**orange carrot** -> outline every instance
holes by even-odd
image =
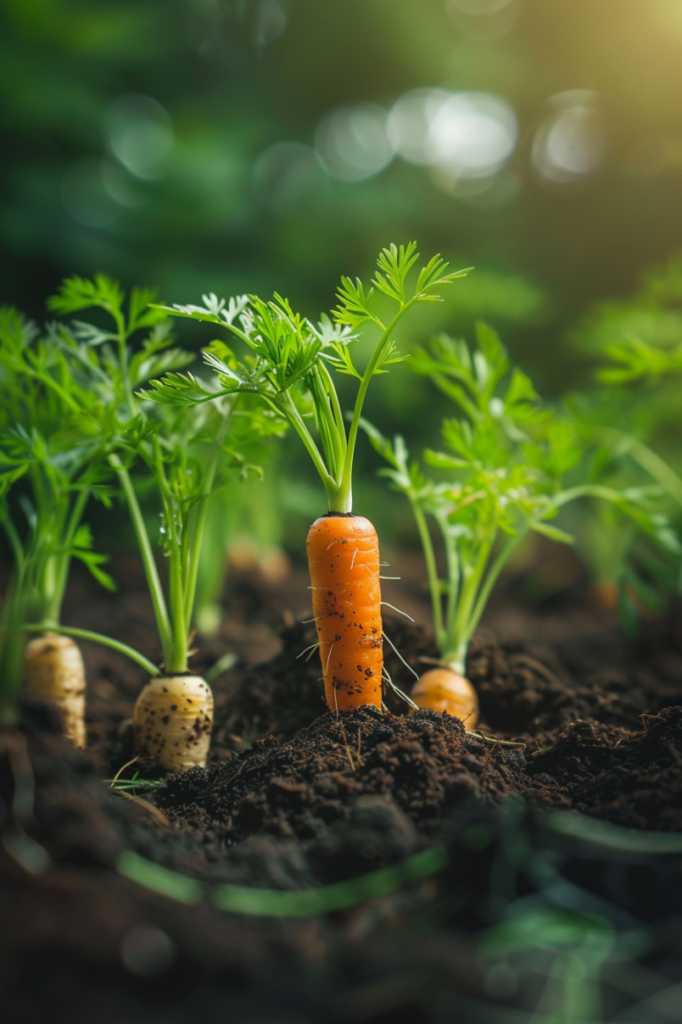
[[[479,716],[479,708],[477,694],[470,682],[460,673],[448,667],[444,666],[430,670],[422,675],[412,689],[411,698],[419,707],[447,713],[458,718],[464,723],[467,730],[475,729]]]
[[[351,514],[330,513],[314,521],[308,534],[307,550],[312,589],[313,607],[324,677],[326,701],[331,711],[350,711],[365,704],[381,709],[383,653],[379,556],[378,538],[373,525],[365,518]]]

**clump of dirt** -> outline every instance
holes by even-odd
[[[551,779],[536,782],[525,777],[525,762],[519,751],[466,733],[460,720],[426,710],[406,717],[383,714],[368,706],[340,717],[327,714],[283,744],[271,738],[257,742],[253,749],[221,765],[193,770],[170,780],[158,800],[168,814],[230,845],[255,834],[270,834],[281,838],[322,839],[331,825],[349,818],[352,805],[361,797],[383,797],[414,823],[424,838],[434,834],[448,810],[469,797],[492,804],[512,793],[522,792],[548,803],[562,803],[560,794],[544,792],[554,787]]]
[[[528,772],[537,781],[542,781],[544,773],[548,773],[567,794],[574,809],[626,826],[659,831],[682,831],[682,706],[664,708],[655,716],[646,716],[644,731],[635,732],[588,721],[578,721],[563,728],[551,746],[530,758]]]

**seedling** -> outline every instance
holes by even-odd
[[[417,463],[410,462],[408,450],[401,435],[390,442],[368,423],[363,424],[375,448],[389,465],[381,471],[410,502],[423,548],[431,598],[435,634],[442,665],[423,676],[412,693],[418,705],[452,712],[473,729],[478,715],[476,697],[464,675],[468,646],[502,570],[523,538],[533,531],[561,543],[572,543],[572,537],[551,522],[564,505],[579,498],[591,497],[611,502],[636,519],[643,517],[641,491],[620,492],[599,484],[585,483],[566,488],[563,477],[580,462],[582,450],[568,423],[543,412],[530,379],[511,363],[496,334],[486,325],[478,325],[476,347],[472,352],[465,342],[440,335],[428,351],[418,350],[410,364],[416,372],[430,376],[441,390],[453,400],[463,418],[445,419],[441,430],[448,452],[426,451],[425,463],[448,474],[446,480],[427,477]],[[445,554],[446,576],[441,580],[429,520],[435,522]]]
[[[587,316],[576,333],[576,343],[595,349],[602,364],[597,373],[598,387],[569,401],[569,411],[587,447],[592,448],[591,463],[603,478],[607,473],[615,480],[654,482],[661,488],[661,494],[677,517],[682,506],[682,479],[668,459],[661,456],[659,439],[679,423],[679,382],[682,369],[682,345],[679,340],[682,327],[682,264],[679,258],[648,274],[633,299],[600,304]],[[679,589],[679,560],[669,544],[661,544],[652,533],[646,539],[618,514],[602,508],[579,524],[577,540],[595,577],[595,593],[604,603],[615,604],[618,600],[623,621],[634,630],[639,608],[659,609],[665,595]]]
[[[209,499],[216,487],[225,483],[229,469],[249,470],[244,460],[232,445],[241,438],[250,440],[282,431],[282,419],[257,410],[234,412],[238,396],[215,394],[213,403],[170,409],[143,403],[134,394],[135,389],[161,371],[185,365],[194,357],[190,354],[172,347],[166,314],[157,308],[147,309],[150,292],[133,291],[127,305],[119,286],[102,276],[93,281],[67,280],[52,307],[64,313],[94,306],[106,312],[113,323],[113,330],[77,324],[75,332],[62,334],[62,343],[77,377],[80,372],[112,416],[112,441],[108,461],[116,475],[134,527],[153,606],[163,658],[163,675],[156,669],[133,709],[136,748],[169,770],[180,771],[205,762],[210,743],[214,702],[207,681],[188,672],[197,577]],[[160,508],[159,538],[168,563],[168,585],[164,589],[154,556],[152,542],[140,505],[132,471],[139,467],[153,484]],[[141,329],[151,329],[140,351],[133,355],[128,340]]]
[[[93,550],[91,533],[81,519],[91,495],[108,502],[107,468],[104,456],[107,442],[98,409],[70,373],[68,363],[60,348],[15,310],[6,306],[0,313],[0,371],[4,396],[0,429],[0,484],[6,496],[12,488],[12,502],[6,497],[0,509],[0,522],[11,547],[15,564],[11,601],[23,610],[17,626],[30,619],[32,631],[43,634],[27,644],[24,669],[27,690],[55,702],[61,709],[67,735],[77,746],[85,745],[85,684],[83,662],[76,644],[66,636],[58,636],[64,594],[72,558],[80,559],[104,588],[113,589],[113,582],[101,565],[107,559]],[[17,664],[10,674],[16,684]]]
[[[253,394],[294,428],[315,465],[326,491],[329,511],[310,527],[307,544],[315,618],[328,707],[341,712],[366,704],[381,707],[383,660],[379,552],[376,532],[369,520],[352,514],[352,467],[362,412],[371,379],[402,359],[392,335],[405,314],[418,303],[438,301],[437,289],[465,275],[468,271],[448,272],[447,265],[436,256],[420,271],[413,286],[407,282],[418,258],[415,244],[384,249],[378,258],[378,269],[368,290],[359,280],[342,279],[335,311],[315,325],[294,311],[287,300],[278,295],[268,303],[253,295],[221,302],[213,295],[204,297],[204,305],[165,308],[168,313],[222,326],[243,344],[250,354],[242,360],[223,342],[213,342],[205,352],[205,361],[217,375],[214,391],[190,374],[169,374],[144,393],[146,398],[175,405],[214,403],[217,395]],[[360,328],[369,325],[380,332],[365,370],[357,369],[349,349]],[[350,376],[359,382],[348,431],[331,371]],[[392,310],[390,317],[380,316],[375,291]],[[317,430],[316,440],[306,422],[312,413]]]

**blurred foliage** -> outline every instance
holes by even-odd
[[[334,283],[342,273],[367,271],[379,246],[416,236],[423,251],[440,251],[456,266],[476,264],[476,273],[447,298],[416,337],[409,326],[398,340],[406,351],[431,332],[462,330],[477,316],[501,328],[514,357],[550,396],[586,380],[585,352],[559,340],[590,303],[609,295],[627,296],[644,267],[664,260],[677,245],[682,159],[682,113],[675,99],[682,83],[682,24],[678,0],[554,0],[420,0],[347,0],[343,5],[295,0],[0,0],[0,125],[4,157],[0,171],[0,295],[42,320],[44,298],[65,274],[106,272],[124,283],[155,287],[166,301],[193,302],[200,293],[283,292],[311,318],[330,305]],[[439,90],[470,99],[481,94],[509,116],[509,154],[489,173],[467,177],[395,156],[370,173],[334,165],[337,136],[350,109],[378,119],[415,90]],[[376,423],[389,434],[419,423],[423,439],[434,431],[445,407],[401,366],[381,388]],[[377,460],[364,443],[358,454],[359,506],[379,493],[371,474]],[[283,455],[303,496],[311,480],[308,467],[289,452]],[[673,344],[680,316],[673,306],[653,319]],[[379,510],[379,526],[400,532],[404,525],[394,507]],[[642,299],[644,321],[664,286],[661,282]]]
[[[520,270],[554,294],[557,324],[588,299],[626,289],[642,265],[665,254],[676,239],[677,179],[682,161],[682,115],[674,100],[680,84],[682,36],[677,0],[604,0],[598,6],[586,0],[512,0],[495,4],[467,0],[348,0],[343,4],[320,4],[312,0],[88,0],[3,0],[0,4],[0,123],[3,132],[2,291],[32,314],[63,273],[105,270],[130,283],[143,281],[180,300],[202,291],[285,290],[295,304],[325,305],[333,280],[352,267],[363,271],[379,245],[416,235],[422,246],[499,271]],[[512,106],[519,123],[517,149],[492,188],[458,187],[400,159],[363,180],[342,181],[327,174],[311,148],[322,119],[348,104],[373,103],[387,108],[410,89],[435,87],[496,95]],[[592,172],[564,182],[543,177],[539,130],[569,90],[592,90],[602,124],[604,159]],[[524,321],[523,303],[514,295],[495,312]],[[490,318],[491,308],[484,302],[472,311]]]

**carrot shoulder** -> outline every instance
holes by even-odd
[[[312,589],[312,599],[324,679],[327,704],[332,711],[349,711],[365,704],[381,708],[383,654],[379,552],[377,533],[371,523],[362,516],[332,514],[316,519],[308,532],[307,549]]]

